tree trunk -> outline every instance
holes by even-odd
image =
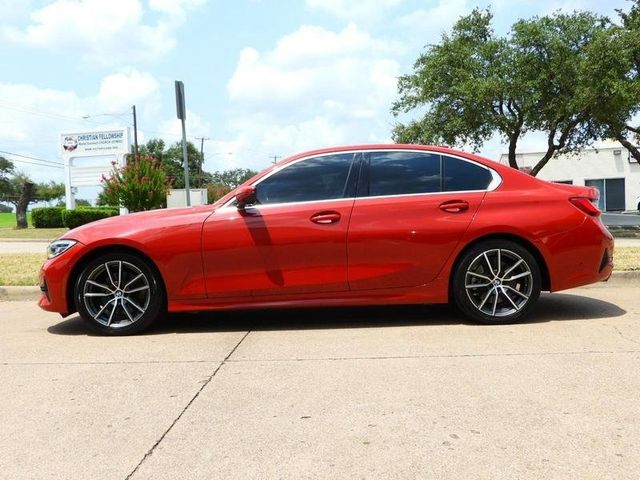
[[[33,197],[35,188],[34,184],[30,182],[25,182],[23,186],[21,194],[16,204],[16,211],[17,229],[23,229],[28,228],[27,217],[27,208]]]
[[[629,152],[632,157],[640,164],[640,149],[626,139],[624,135],[618,133],[615,137]]]
[[[511,135],[509,140],[508,157],[510,167],[515,169],[519,169],[516,158],[516,151],[517,143],[519,135],[519,132]]]

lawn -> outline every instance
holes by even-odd
[[[31,285],[36,286],[38,283],[38,272],[44,260],[44,256],[40,254],[32,254],[0,254],[0,285]],[[622,247],[615,250],[615,269],[618,271],[640,270],[640,247]]]
[[[16,217],[15,213],[0,213],[0,228],[16,228]],[[31,225],[31,216],[29,212],[27,215],[28,224]]]
[[[43,254],[33,253],[27,254],[0,254],[0,285],[29,286],[34,286],[38,285],[38,273],[41,266],[46,258]]]

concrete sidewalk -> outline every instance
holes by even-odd
[[[32,241],[12,241],[0,240],[0,253],[42,253],[44,256],[46,253],[47,246],[49,242],[44,242],[40,241],[36,242]]]
[[[595,286],[542,297],[529,323],[496,327],[469,325],[449,307],[410,307],[229,313],[173,316],[147,335],[119,338],[93,337],[76,316],[65,320],[38,310],[32,302],[0,303],[0,469],[7,478],[93,478],[97,479],[254,478],[411,478],[432,479],[489,478],[558,478],[637,479],[640,474],[640,301],[637,283]]]

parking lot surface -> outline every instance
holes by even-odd
[[[504,326],[472,326],[448,306],[244,312],[172,316],[153,331],[136,337],[106,338],[91,335],[76,315],[67,319],[40,311],[33,302],[4,302],[0,304],[0,467],[3,478],[175,479],[180,478],[363,478],[504,479],[523,478],[638,479],[640,471],[640,283],[610,283],[542,297],[529,323]]]

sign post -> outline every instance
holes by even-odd
[[[175,81],[176,104],[177,118],[181,120],[182,132],[182,145],[183,153],[184,175],[186,199],[186,205],[191,206],[190,197],[189,168],[188,161],[188,155],[186,139],[186,132],[185,125],[186,115],[184,85],[182,81]]]

